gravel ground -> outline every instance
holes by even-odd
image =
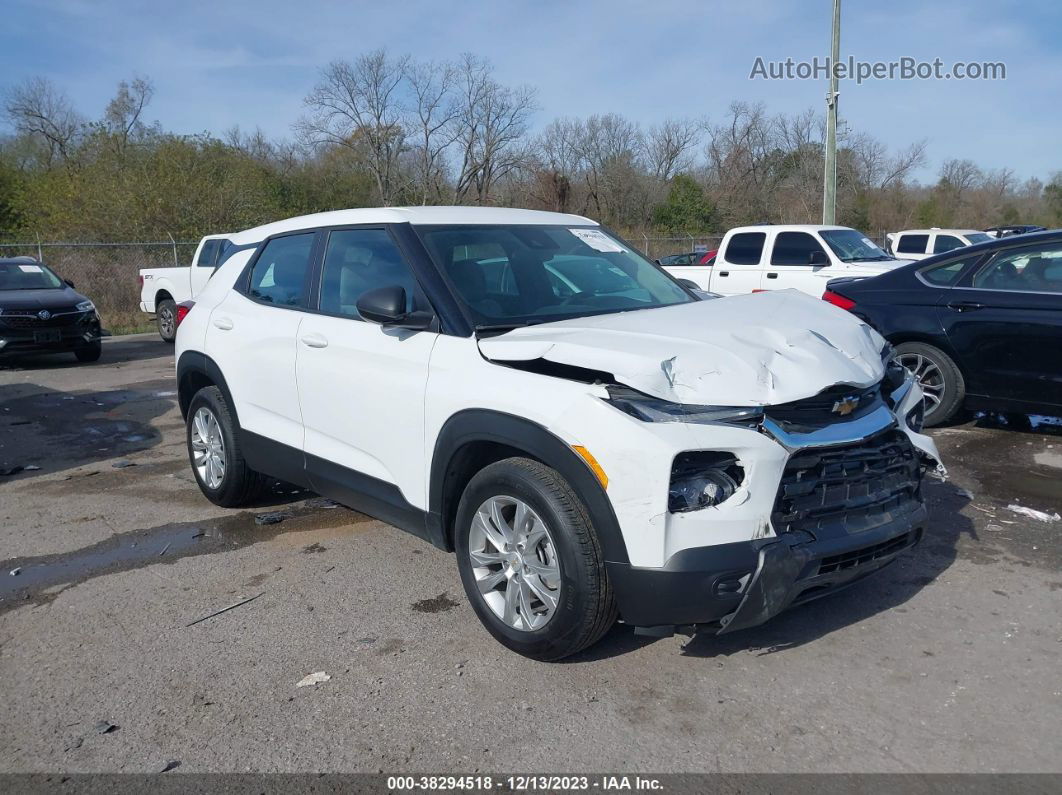
[[[380,522],[300,492],[280,489],[270,504],[239,512],[216,508],[201,497],[190,475],[174,391],[172,349],[149,334],[107,340],[101,363],[84,367],[55,357],[0,370],[0,470],[39,466],[0,478],[0,667],[5,703],[0,718],[0,772],[152,772],[178,760],[183,771],[550,772],[591,771],[877,771],[890,772],[1061,771],[1062,522],[1040,522],[1007,509],[1012,504],[1062,512],[1062,428],[994,425],[984,420],[934,432],[952,476],[928,487],[931,520],[928,539],[896,564],[847,591],[789,612],[759,628],[719,637],[646,639],[619,625],[592,650],[559,664],[539,664],[507,652],[482,630],[465,600],[452,557]],[[279,524],[257,525],[255,514],[282,512]],[[306,675],[324,671],[329,680],[297,688]],[[196,620],[247,599],[252,600],[207,620]]]

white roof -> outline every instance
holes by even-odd
[[[831,225],[809,224],[765,224],[761,225],[753,225],[735,228],[730,230],[731,233],[758,231],[804,231],[809,232],[829,230],[849,230],[852,228],[843,226]]]
[[[582,226],[598,224],[594,221],[577,215],[523,209],[488,207],[438,206],[359,208],[318,213],[282,220],[243,231],[229,237],[237,246],[257,242],[267,237],[285,232],[319,227],[341,225],[408,223],[416,225],[449,224],[489,225],[493,224]]]
[[[889,234],[895,235],[908,234],[948,234],[957,235],[984,234],[982,230],[968,229],[928,228],[930,229],[909,229]]]

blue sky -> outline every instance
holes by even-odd
[[[221,131],[234,125],[287,137],[321,65],[380,47],[426,59],[448,59],[468,50],[492,60],[501,81],[534,84],[539,92],[538,126],[557,116],[618,112],[647,125],[668,115],[720,118],[733,100],[764,101],[770,111],[822,110],[825,82],[748,80],[755,58],[808,60],[827,53],[831,0],[478,0],[365,2],[194,0],[166,3],[95,0],[4,0],[0,30],[0,88],[42,74],[65,89],[81,112],[97,117],[119,81],[136,73],[151,76],[158,91],[147,116],[178,132]],[[939,2],[844,0],[842,54],[871,62],[909,56],[922,60],[1006,62],[1005,81],[881,81],[841,84],[841,116],[853,129],[871,132],[894,148],[928,138],[930,165],[918,176],[931,181],[942,159],[971,158],[985,168],[1012,168],[1020,178],[1045,177],[1062,168],[1058,143],[1062,109],[1062,4],[1055,0],[943,0]]]

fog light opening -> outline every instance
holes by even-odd
[[[906,421],[909,427],[916,432],[920,433],[923,429],[925,416],[925,399],[923,398],[906,414]]]

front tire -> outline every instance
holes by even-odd
[[[893,360],[911,372],[918,381],[925,396],[925,410],[924,427],[932,427],[942,425],[954,417],[962,407],[965,396],[965,385],[963,377],[957,366],[949,356],[938,348],[924,343],[908,342],[895,346]]]
[[[527,458],[510,458],[490,465],[472,477],[458,505],[455,538],[459,570],[468,599],[484,626],[499,642],[519,654],[544,661],[561,659],[594,644],[615,622],[617,614],[613,592],[605,571],[603,554],[586,507],[559,472]]]
[[[229,508],[241,507],[255,501],[263,492],[268,479],[246,466],[238,440],[236,423],[221,391],[215,386],[201,388],[193,397],[187,413],[186,442],[193,473],[202,493],[214,504]]]
[[[164,299],[159,301],[156,307],[156,320],[158,332],[161,338],[164,342],[171,343],[175,341],[177,328],[176,319],[176,303],[171,299]]]
[[[88,346],[75,350],[75,355],[78,361],[84,363],[96,362],[101,358],[102,352],[102,343],[98,340]]]

